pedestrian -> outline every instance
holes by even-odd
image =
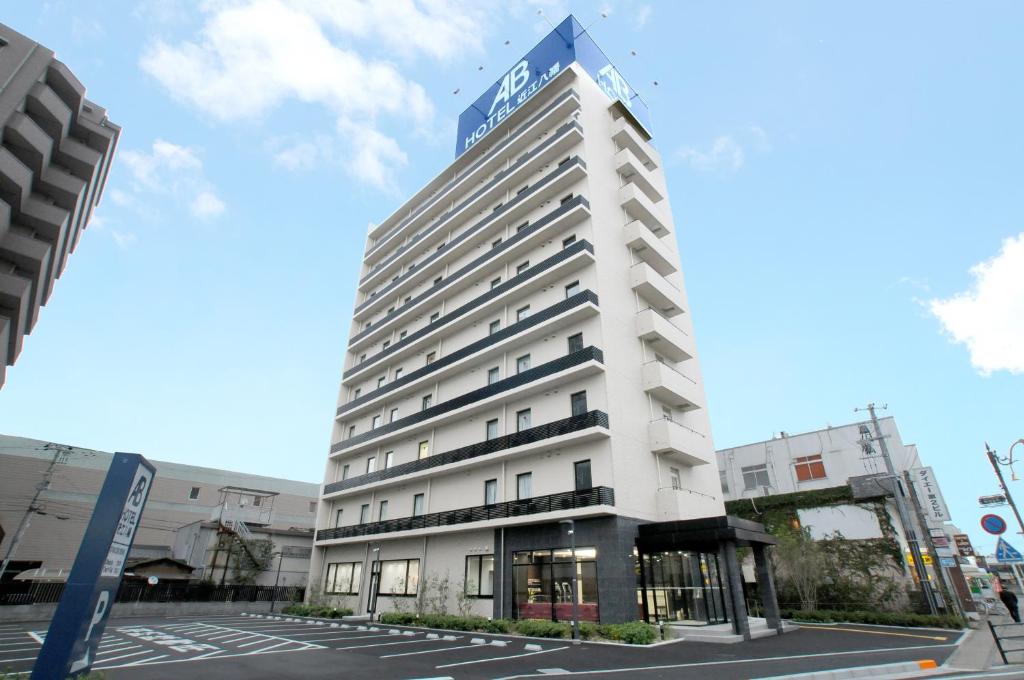
[[[1009,612],[1012,618],[1015,623],[1020,623],[1020,617],[1018,609],[1018,597],[1004,585],[999,594],[1000,599]]]

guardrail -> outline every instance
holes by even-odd
[[[1024,663],[1024,623],[994,624],[988,620],[988,625],[1004,664],[1017,664]]]

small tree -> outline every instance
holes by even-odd
[[[432,578],[427,576],[419,580],[416,595],[414,601],[415,612],[418,617],[424,616],[427,612],[428,605],[431,599],[430,594],[432,590]]]
[[[826,564],[823,547],[811,538],[809,528],[802,528],[778,534],[778,545],[773,549],[780,575],[792,585],[800,600],[802,610],[807,611],[816,609],[818,598],[818,591],[824,580],[824,571]]]
[[[473,599],[468,593],[475,590],[475,581],[471,579],[467,580],[464,579],[459,582],[456,594],[456,604],[459,615],[463,617],[471,616],[473,604]]]
[[[402,614],[406,613],[408,610],[408,601],[405,597],[391,596],[391,602],[392,608],[394,612]],[[395,581],[396,588],[404,592],[405,588],[405,580],[400,578]]]
[[[430,600],[431,613],[441,615],[447,615],[451,584],[450,581],[450,572],[446,570],[444,576],[435,576],[433,580],[433,596]]]

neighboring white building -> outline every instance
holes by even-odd
[[[693,330],[660,154],[651,146],[642,103],[600,53],[571,16],[460,118],[459,157],[385,220],[369,229],[359,281],[318,518],[311,581],[367,610],[389,611],[394,597],[413,596],[428,578],[448,576],[453,592],[464,586],[474,599],[473,612],[486,616],[564,619],[572,607],[570,540],[560,520],[575,520],[581,618],[615,622],[639,618],[634,544],[638,524],[723,516],[724,511]],[[714,555],[694,554],[693,579]],[[716,593],[722,592],[715,563],[710,568]],[[575,57],[558,58],[575,41]]]

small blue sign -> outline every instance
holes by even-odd
[[[460,115],[458,122],[456,157],[468,150],[572,63],[577,61],[611,99],[620,101],[650,135],[650,116],[647,106],[619,73],[577,20],[571,14]]]
[[[994,535],[999,535],[1005,533],[1007,525],[1004,519],[1000,516],[993,514],[986,514],[981,519],[981,527],[987,532]]]
[[[1005,539],[999,537],[996,550],[996,558],[999,563],[1017,563],[1024,562],[1024,556],[1009,544]]]
[[[132,545],[155,474],[155,468],[139,454],[115,453],[64,590],[32,672],[31,680],[62,680],[88,673],[93,662],[123,575],[126,560]]]

